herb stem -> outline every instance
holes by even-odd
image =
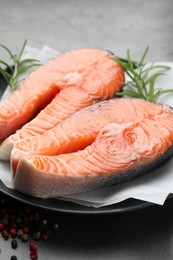
[[[145,50],[139,62],[136,62],[132,61],[131,57],[130,50],[127,50],[127,61],[121,60],[114,56],[110,58],[122,66],[126,74],[129,76],[130,80],[128,79],[125,84],[123,92],[119,92],[115,95],[122,96],[127,96],[141,98],[147,100],[156,102],[158,98],[162,95],[166,93],[173,92],[173,89],[156,89],[155,86],[156,79],[161,76],[164,75],[163,70],[165,71],[172,68],[168,67],[170,66],[158,65],[154,65],[154,63],[151,64],[146,67],[144,64],[144,61],[146,57],[149,50],[149,45]],[[153,70],[158,70],[154,74]],[[149,77],[149,73],[151,74]],[[159,68],[159,73],[158,71]]]
[[[18,54],[14,54],[4,45],[0,44],[0,47],[6,51],[9,55],[11,60],[12,60],[13,64],[12,66],[10,65],[6,62],[2,60],[0,60],[0,64],[4,65],[8,70],[4,70],[0,65],[0,74],[3,76],[7,83],[10,87],[12,91],[16,90],[19,85],[21,81],[21,75],[25,72],[30,68],[41,65],[39,60],[28,58],[22,60],[22,57],[24,53],[25,47],[26,49],[27,40],[25,40],[23,45],[21,49]]]

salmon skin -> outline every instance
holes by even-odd
[[[164,163],[173,156],[173,110],[168,106],[133,98],[123,98],[121,99],[113,99],[108,101],[104,101],[84,109],[75,114],[68,119],[68,127],[65,119],[61,124],[61,128],[57,129],[57,135],[50,139],[53,134],[52,130],[48,131],[47,142],[51,144],[49,147],[43,145],[40,149],[41,142],[35,143],[32,139],[32,144],[34,149],[26,153],[24,148],[28,146],[29,139],[27,139],[26,145],[21,146],[21,155],[24,150],[23,155],[18,160],[13,177],[14,189],[30,195],[43,198],[56,197],[94,190],[108,185],[112,185],[129,180],[135,177],[150,171]],[[12,156],[12,164],[16,153],[19,142],[13,149]],[[52,140],[59,142],[59,146],[55,152]],[[84,118],[84,112],[86,118],[88,114],[88,124],[81,123]],[[94,126],[91,117],[92,112],[96,113]],[[115,110],[115,104],[119,107],[119,111]],[[36,139],[41,137],[32,137]],[[81,121],[78,120],[81,116]]]
[[[23,138],[40,134],[42,134],[53,127],[62,120],[84,107],[92,104],[95,102],[112,97],[117,91],[121,89],[124,83],[124,71],[121,66],[110,59],[111,54],[105,51],[96,49],[79,49],[66,53],[50,61],[33,72],[24,80],[19,88],[6,100],[0,104],[0,143],[6,138],[24,125],[25,125],[22,129],[18,131],[1,145],[0,150],[0,159],[5,160],[9,160],[11,148],[12,148],[13,144]],[[41,113],[35,119],[35,116],[41,111]],[[27,124],[26,123],[34,118],[34,120]],[[46,107],[46,110],[40,110]]]

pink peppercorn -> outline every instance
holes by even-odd
[[[36,251],[37,250],[37,246],[35,242],[33,241],[31,242],[30,243],[30,250],[32,251]]]
[[[17,233],[17,232],[16,228],[11,228],[10,231],[10,235],[13,237],[15,237]]]
[[[5,229],[2,233],[2,237],[5,239],[8,239],[9,237],[9,232],[6,230]]]
[[[30,253],[30,259],[35,260],[38,258],[38,252],[36,251],[34,251]]]
[[[0,222],[0,232],[4,229],[4,225],[5,226],[3,222]]]
[[[24,209],[24,211],[27,215],[28,214],[31,212],[31,208],[27,207]]]
[[[29,214],[28,217],[28,221],[33,221],[34,217],[34,215],[33,214]]]
[[[41,236],[42,241],[43,240],[47,240],[48,238],[48,234],[47,233],[43,233]]]
[[[10,217],[11,220],[15,220],[17,218],[16,214],[11,214]]]
[[[28,226],[24,226],[22,229],[24,233],[29,233],[29,227]]]

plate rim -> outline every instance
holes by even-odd
[[[113,204],[96,208],[91,206],[91,207],[86,206],[71,202],[53,198],[47,199],[38,198],[34,197],[21,193],[20,192],[9,188],[5,186],[3,182],[0,179],[0,192],[4,194],[6,196],[12,199],[14,199],[21,203],[23,203],[37,208],[46,210],[59,213],[75,214],[86,215],[92,215],[111,214],[124,213],[138,210],[155,205],[155,204],[145,201],[130,198],[118,203]],[[57,204],[56,206],[54,205]]]

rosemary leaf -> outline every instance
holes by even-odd
[[[18,76],[22,74],[28,70],[29,69],[35,66],[40,66],[39,62],[38,64],[33,64],[23,67],[19,68],[17,73],[17,77]]]
[[[39,59],[28,58],[20,61],[20,66],[24,65],[22,64],[24,63],[28,63],[37,62],[39,66],[40,65],[41,65],[38,60]]]
[[[139,67],[141,67],[143,64],[149,50],[149,46],[147,46],[147,48],[145,50],[139,63]]]
[[[156,91],[155,96],[155,102],[161,95],[166,94],[172,92],[173,92],[173,89],[168,89],[162,90],[164,89],[158,89],[160,90]]]
[[[10,75],[0,67],[0,74],[2,74],[2,75],[7,82],[10,80]]]
[[[9,54],[11,61],[12,59],[13,64],[12,66],[6,62],[1,60],[0,59],[0,63],[4,65],[8,70],[3,70],[0,66],[0,74],[3,76],[7,83],[10,87],[12,91],[16,90],[21,81],[21,78],[19,78],[21,75],[29,69],[36,66],[40,66],[41,65],[40,61],[36,59],[28,58],[22,60],[22,58],[27,42],[27,40],[25,40],[23,45],[21,49],[18,53],[19,54],[14,54],[4,45],[0,44],[0,47],[4,50]]]
[[[150,82],[149,95],[149,100],[153,100],[154,102],[155,97],[154,93],[155,95],[154,90],[155,78],[153,77],[151,77]]]
[[[129,66],[133,72],[134,69],[133,64],[131,60],[130,54],[130,50],[128,48],[127,53],[127,57]]]
[[[121,96],[126,95],[130,97],[133,97],[140,98],[140,94],[134,91],[133,91],[127,90],[129,91],[125,91],[116,93],[117,96]]]
[[[11,71],[12,71],[12,67],[7,63],[4,61],[0,60],[1,65],[2,64]]]
[[[143,80],[144,79],[146,79],[150,71],[151,72],[153,70],[158,69],[167,70],[171,68],[168,66],[160,65],[156,65],[152,64],[152,66],[151,64],[149,68],[143,68],[142,73]]]
[[[4,50],[8,52],[9,55],[12,59],[13,55],[12,52],[4,45],[2,44],[0,44],[0,47],[4,49]]]
[[[124,87],[124,91],[120,92],[117,93],[118,96],[124,96],[135,97],[156,102],[158,98],[162,95],[166,93],[173,92],[173,89],[155,89],[155,84],[156,80],[159,76],[163,76],[168,69],[170,69],[170,66],[158,65],[153,64],[145,66],[144,62],[146,57],[149,50],[149,45],[145,50],[139,62],[134,62],[131,58],[130,50],[127,50],[127,61],[121,60],[116,57],[111,57],[112,61],[113,60],[122,66],[126,74],[129,76],[130,80],[128,79]],[[157,72],[154,73],[154,70],[157,70]]]
[[[162,75],[165,75],[165,73],[157,73],[155,74],[150,77],[145,81],[145,85],[150,84],[150,82],[154,80],[155,83],[156,78]]]
[[[21,50],[17,56],[17,60],[20,61],[22,56],[24,52],[25,46],[26,48],[27,41],[25,38],[24,43]]]

